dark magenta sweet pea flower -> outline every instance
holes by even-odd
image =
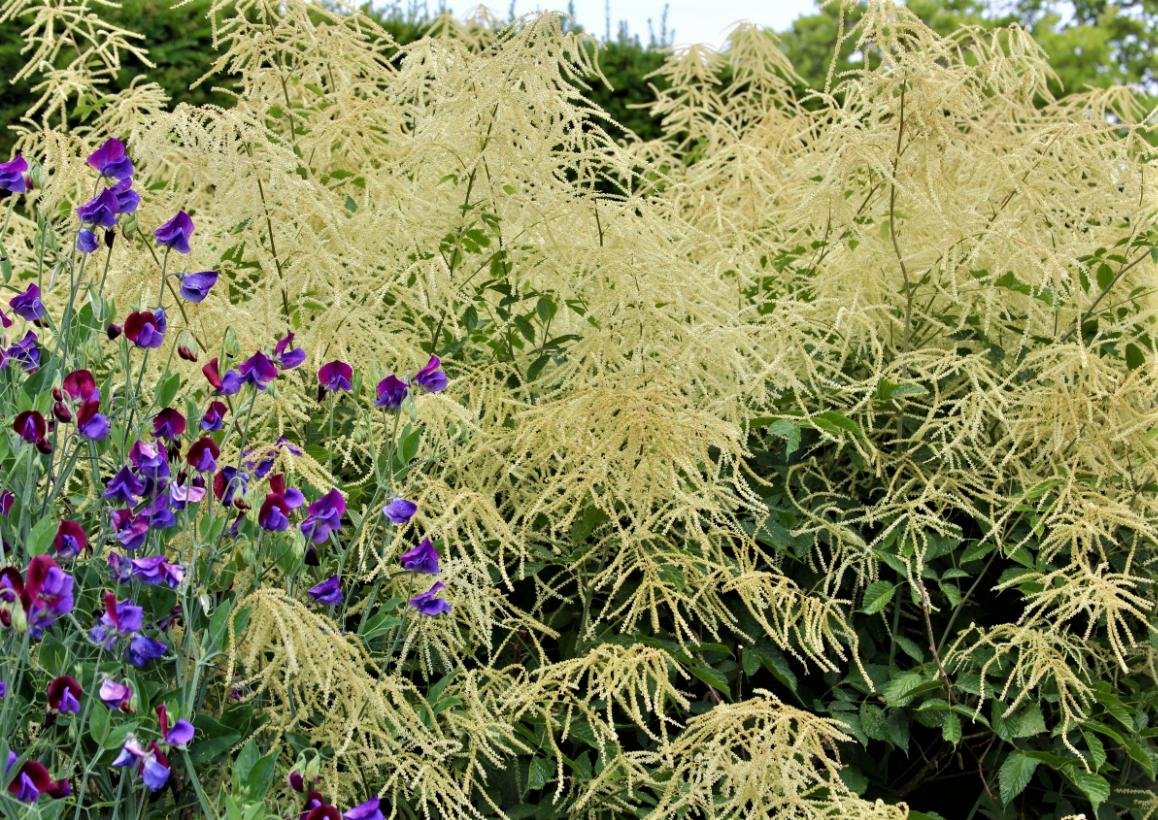
[[[402,525],[406,523],[416,514],[417,508],[417,504],[406,499],[400,498],[395,498],[383,508],[382,512],[386,518],[396,525]]]
[[[46,421],[40,412],[28,410],[17,415],[13,423],[13,428],[24,441],[35,444],[44,439],[47,431]]]
[[[110,228],[116,226],[119,204],[116,193],[110,188],[106,188],[85,203],[77,207],[76,212],[81,221],[89,225]]]
[[[50,710],[63,714],[68,713],[76,714],[80,712],[80,698],[83,694],[83,689],[76,679],[68,675],[63,675],[55,678],[49,683],[47,691],[47,701]]]
[[[346,510],[346,503],[344,497],[338,489],[334,488],[324,496],[309,505],[307,509],[308,514],[306,519],[301,523],[300,528],[305,536],[315,544],[321,544],[328,540],[331,533],[341,528],[341,520]]]
[[[55,553],[59,558],[68,559],[77,557],[81,552],[88,549],[87,536],[79,523],[72,520],[62,520],[59,524],[53,543]]]
[[[235,467],[228,465],[223,467],[213,478],[213,494],[225,507],[240,501],[247,490],[249,477],[247,473]]]
[[[186,212],[180,210],[175,216],[154,230],[155,239],[160,244],[183,254],[187,254],[191,251],[188,242],[195,229],[193,222]]]
[[[168,649],[167,645],[141,634],[137,634],[130,641],[126,653],[126,659],[129,663],[138,668],[143,668],[150,662],[164,656]]]
[[[200,424],[201,430],[212,431],[222,430],[224,418],[228,411],[227,405],[222,402],[214,400],[210,403],[201,420]]]
[[[28,169],[27,161],[20,155],[16,155],[13,159],[0,164],[0,189],[16,194],[23,193],[27,190],[27,183],[25,175]]]
[[[406,382],[391,374],[377,384],[375,405],[390,411],[398,411],[406,397],[409,389]]]
[[[131,712],[132,687],[128,684],[109,679],[107,679],[100,684],[99,697],[102,702],[111,709],[115,709],[126,712]]]
[[[269,383],[278,377],[277,369],[273,362],[263,352],[259,351],[238,365],[238,373],[243,384],[251,384],[259,390],[265,390]]]
[[[99,247],[99,241],[95,233],[91,230],[87,228],[83,228],[78,233],[76,241],[76,249],[83,254],[89,254],[95,252]]]
[[[31,559],[25,574],[23,590],[20,595],[31,637],[37,639],[58,619],[71,612],[74,604],[73,597],[74,578],[62,570],[50,556],[40,555]]]
[[[63,392],[68,395],[71,400],[83,402],[92,401],[99,401],[101,397],[100,391],[96,386],[92,373],[86,369],[71,371],[63,380],[62,385]]]
[[[19,316],[30,322],[41,324],[47,316],[47,311],[40,298],[41,294],[39,286],[35,283],[30,283],[24,291],[11,299],[9,303],[13,311]]]
[[[217,282],[219,275],[219,271],[204,271],[184,274],[181,278],[179,293],[181,297],[193,303],[199,303],[205,299],[212,288]]]
[[[336,391],[341,390],[352,391],[352,379],[353,373],[352,368],[349,364],[339,360],[335,360],[324,364],[318,371],[317,375],[320,386],[323,391]]]
[[[435,597],[446,586],[441,582],[436,582],[428,591],[415,596],[409,599],[409,604],[415,608],[421,614],[427,616],[434,616],[451,611],[451,605],[445,600]]]
[[[124,144],[119,139],[109,138],[95,151],[87,157],[87,163],[103,176],[110,177],[118,180],[122,180],[132,177],[134,170],[132,162],[126,155]]]
[[[7,519],[15,500],[15,496],[10,490],[6,489],[0,491],[0,514]]]
[[[186,419],[180,412],[173,408],[165,408],[154,417],[153,424],[154,437],[173,440],[181,436],[186,431]]]
[[[48,769],[40,762],[33,760],[26,760],[8,785],[8,792],[16,799],[25,803],[35,803],[43,793],[55,798],[63,798],[71,795],[71,786],[67,779],[56,780],[52,779]],[[10,772],[20,757],[13,751],[9,750],[6,763],[5,774]]]
[[[425,366],[415,376],[414,381],[428,392],[440,392],[448,386],[448,378],[441,368],[441,363],[438,356],[432,355]]]
[[[317,602],[330,606],[336,606],[341,603],[344,597],[341,590],[338,576],[335,575],[308,590],[308,595]]]
[[[408,571],[427,574],[436,574],[440,571],[439,564],[439,555],[429,538],[423,538],[419,545],[404,553],[400,557],[400,562],[403,568]]]
[[[152,311],[137,311],[130,314],[126,317],[123,330],[127,338],[140,348],[157,348],[162,345],[165,331],[167,330],[167,318],[162,308]]]
[[[217,445],[209,436],[203,436],[191,445],[187,454],[186,460],[192,467],[200,472],[212,472],[216,470],[216,458],[221,454]]]
[[[78,432],[85,438],[92,440],[100,440],[106,437],[110,431],[110,423],[106,416],[98,412],[99,401],[86,401],[80,406],[76,418]]]
[[[283,369],[293,369],[301,365],[307,359],[304,349],[292,347],[295,334],[290,332],[275,343],[274,355]]]

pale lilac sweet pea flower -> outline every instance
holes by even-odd
[[[127,683],[123,683],[107,678],[101,685],[99,691],[99,697],[102,702],[111,709],[116,709],[129,712],[132,695],[132,687]]]

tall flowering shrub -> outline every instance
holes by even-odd
[[[189,810],[329,816],[530,814],[893,817],[941,805],[943,779],[970,783],[977,812],[1056,814],[1140,805],[1152,776],[1152,553],[1154,203],[1142,126],[1125,91],[1048,99],[1048,67],[1021,30],[937,37],[894,4],[875,1],[847,35],[864,54],[864,67],[799,100],[791,67],[768,35],[740,27],[723,54],[697,47],[666,62],[653,109],[666,123],[662,141],[614,141],[569,78],[600,79],[589,48],[550,14],[505,27],[442,20],[424,39],[400,49],[366,18],[303,2],[214,6],[218,72],[232,73],[240,92],[233,107],[163,111],[151,86],[101,97],[99,67],[128,41],[112,30],[106,52],[77,35],[76,64],[95,109],[39,108],[0,177],[10,196],[4,224],[6,422],[5,648],[13,800],[117,801],[119,812]],[[65,13],[29,0],[4,7],[38,31]],[[73,92],[53,73],[46,104]],[[42,732],[24,716],[54,715]]]

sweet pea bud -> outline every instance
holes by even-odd
[[[115,323],[110,323],[106,329],[106,334],[110,340],[114,340],[118,338],[123,331],[122,326]]]
[[[54,387],[51,392],[52,396],[55,401],[59,402],[63,400],[63,393],[60,388]]]
[[[196,362],[198,359],[197,355],[188,347],[181,344],[178,348],[178,355],[183,359],[192,362]]]
[[[104,238],[104,242],[107,248],[111,249],[113,246],[115,238],[115,228],[109,228],[105,230]]]
[[[34,160],[29,162],[29,169],[25,177],[26,183],[29,188],[43,188],[45,183],[45,172],[43,166]]]
[[[62,423],[67,423],[72,421],[72,415],[68,408],[60,401],[56,401],[52,408],[52,412],[55,418]]]
[[[46,455],[51,454],[53,450],[52,444],[46,439],[42,438],[36,442],[36,447],[39,452]]]

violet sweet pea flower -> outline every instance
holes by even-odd
[[[201,420],[200,425],[201,429],[207,431],[216,431],[222,429],[223,425],[223,420],[228,411],[227,405],[222,402],[214,400],[209,405]]]
[[[33,331],[29,330],[21,341],[8,348],[6,352],[7,357],[18,364],[28,373],[35,373],[40,367],[40,351],[37,341],[37,336]]]
[[[300,528],[305,535],[315,544],[324,543],[329,537],[331,533],[340,529],[342,517],[346,510],[346,503],[344,497],[338,489],[334,488],[328,493],[309,505],[307,509],[308,514],[306,519],[301,523]]]
[[[29,636],[36,640],[58,619],[71,612],[74,604],[73,596],[74,578],[60,568],[52,558],[46,555],[40,555],[31,559],[25,574],[24,588],[20,595],[29,629]]]
[[[85,203],[76,208],[76,213],[81,221],[89,225],[111,228],[116,225],[119,203],[116,193],[110,188],[106,188]]]
[[[13,159],[0,164],[0,189],[16,194],[23,193],[27,190],[27,183],[24,175],[28,169],[27,161],[20,155],[16,155]]]
[[[153,424],[154,437],[173,440],[181,436],[186,431],[186,419],[178,410],[171,408],[165,408],[154,417]]]
[[[76,241],[76,248],[80,253],[89,254],[95,252],[99,247],[99,241],[95,233],[91,230],[87,228],[83,228],[78,233]]]
[[[407,395],[408,391],[408,384],[392,374],[377,384],[375,405],[390,411],[398,411]]]
[[[143,668],[153,660],[163,657],[168,649],[166,644],[152,639],[142,634],[137,634],[130,641],[126,654],[126,658],[130,664],[138,668]]]
[[[335,575],[328,579],[309,589],[308,594],[312,599],[320,603],[330,606],[336,606],[341,603],[344,597],[340,587],[339,577]]]
[[[193,222],[186,212],[180,210],[175,216],[154,230],[155,239],[159,244],[173,249],[183,254],[190,253],[189,238],[195,230]]]
[[[333,392],[338,390],[351,391],[353,371],[351,366],[347,363],[339,360],[335,360],[325,364],[319,369],[317,374],[319,383],[323,391],[329,391]]]
[[[346,811],[342,816],[343,820],[384,820],[384,816],[380,809],[380,797],[374,797]]]
[[[76,714],[80,712],[80,698],[84,690],[76,679],[68,675],[55,677],[50,683],[47,690],[47,701],[50,710],[63,714],[68,713]]]
[[[400,498],[396,498],[384,507],[382,511],[385,517],[395,525],[402,525],[408,522],[415,514],[417,510],[417,504],[406,499]]]
[[[102,496],[112,501],[118,501],[131,505],[136,503],[136,496],[140,496],[144,492],[145,484],[131,472],[127,466],[121,468],[106,484],[106,489]]]
[[[242,383],[251,384],[259,390],[265,390],[269,383],[278,377],[277,369],[273,362],[263,353],[258,351],[239,365],[238,370]]]
[[[193,739],[195,732],[194,726],[188,720],[178,719],[170,728],[168,712],[166,705],[162,703],[156,706],[156,712],[158,716],[161,734],[167,744],[182,748]]]
[[[134,515],[131,509],[124,508],[116,510],[111,513],[111,520],[116,533],[117,540],[123,548],[131,552],[141,548],[147,539],[150,527],[150,520],[146,514]]]
[[[429,392],[440,392],[448,386],[448,378],[441,368],[441,363],[438,356],[432,355],[425,366],[416,374],[414,381]]]
[[[124,144],[119,139],[110,138],[95,151],[87,157],[87,163],[102,175],[119,180],[124,180],[133,176],[134,170],[132,162],[126,155]]]
[[[14,313],[31,322],[40,324],[47,316],[47,312],[41,298],[41,292],[39,286],[35,283],[30,283],[24,291],[11,299],[9,303]]]
[[[219,271],[203,271],[195,273],[188,273],[182,276],[179,291],[181,297],[193,303],[199,303],[203,301],[217,281],[219,276]]]
[[[427,574],[439,574],[439,555],[429,538],[423,538],[419,545],[404,553],[400,557],[401,566],[408,571]]]
[[[428,591],[415,596],[409,599],[409,604],[415,608],[421,614],[427,616],[434,616],[451,611],[451,605],[445,600],[435,597],[446,586],[441,582],[436,582]]]
[[[99,402],[95,401],[88,401],[83,403],[78,411],[76,418],[77,428],[82,437],[92,440],[100,440],[106,437],[110,431],[110,424],[107,417],[98,412]]]
[[[166,561],[164,556],[154,556],[145,558],[131,560],[131,577],[148,585],[158,585],[163,584],[172,589],[176,588],[183,579],[185,570],[181,564],[171,564]]]
[[[101,685],[99,691],[99,699],[111,709],[116,709],[127,712],[131,710],[130,702],[132,697],[132,689],[128,683],[123,683],[107,678]]]
[[[53,780],[47,768],[40,762],[33,760],[26,760],[8,786],[8,792],[17,800],[30,804],[36,802],[43,793],[55,798],[63,798],[71,794],[71,786],[67,779]],[[6,763],[5,774],[9,773],[19,759],[19,755],[9,749]]]
[[[132,178],[126,178],[120,182],[111,189],[116,200],[116,212],[118,215],[123,214],[127,215],[136,211],[141,201],[140,195],[136,191],[132,189]]]
[[[89,631],[89,636],[93,643],[107,650],[112,649],[118,638],[130,638],[138,633],[143,627],[143,608],[132,603],[131,599],[118,601],[113,593],[106,592],[103,597],[105,610],[98,621]],[[102,699],[104,690],[102,685]]]
[[[240,502],[247,490],[249,477],[247,473],[235,467],[228,465],[223,467],[213,478],[213,494],[225,507]]]
[[[277,341],[274,348],[274,355],[283,369],[293,369],[301,365],[306,359],[306,352],[301,348],[292,348],[295,333],[291,332]]]

